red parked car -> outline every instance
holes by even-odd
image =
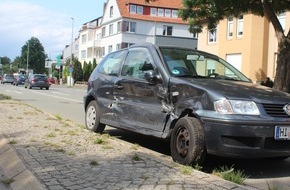
[[[55,79],[53,77],[51,77],[49,78],[48,79],[50,86],[51,84],[55,84]]]

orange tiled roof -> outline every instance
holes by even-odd
[[[144,7],[149,7],[174,9],[177,10],[183,7],[182,2],[182,0],[162,0],[152,1],[148,3],[145,2],[145,0],[117,0],[117,3],[122,17],[125,18],[130,18],[134,19],[150,21],[162,22],[177,23],[182,24],[186,24],[188,23],[180,18],[163,17],[147,15],[133,14],[129,12],[129,5],[141,5]]]

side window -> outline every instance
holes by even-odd
[[[127,57],[124,63],[121,75],[138,79],[144,79],[144,77],[145,73],[151,70],[154,70],[154,68],[152,64],[153,62],[153,60],[148,50],[144,48],[138,48],[134,49],[129,52]]]
[[[109,54],[101,64],[99,68],[98,67],[98,72],[102,74],[117,76],[119,74],[121,63],[122,65],[122,61],[126,55],[127,51],[119,51],[117,52],[116,52]]]

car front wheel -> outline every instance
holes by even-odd
[[[196,118],[189,117],[185,117],[178,120],[173,129],[171,136],[170,147],[171,151],[171,155],[174,161],[184,165],[201,164],[204,160],[206,154],[205,143],[204,131],[200,123]]]
[[[91,101],[87,107],[85,115],[85,120],[87,129],[98,133],[102,133],[104,131],[105,125],[105,124],[100,123],[100,118],[97,106],[97,102],[95,101]]]

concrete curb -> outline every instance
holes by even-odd
[[[13,179],[14,181],[10,184],[10,188],[13,190],[40,190],[45,189],[37,179],[25,166],[12,147],[8,144],[9,142],[4,136],[0,135],[0,164],[1,170],[4,174],[5,179]]]

